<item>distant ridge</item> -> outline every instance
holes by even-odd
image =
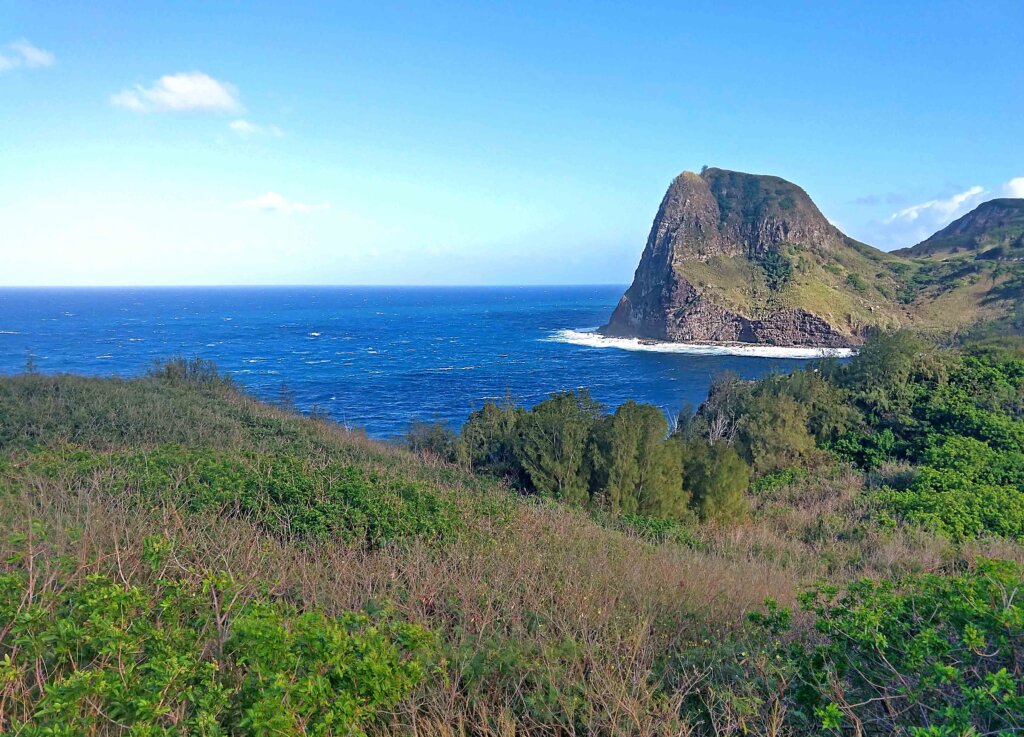
[[[990,254],[989,258],[1019,257],[1024,254],[1024,199],[1001,198],[984,202],[968,213],[915,246],[893,252],[896,254],[911,257],[950,256],[964,252],[969,252],[980,258],[994,249],[1003,249]]]

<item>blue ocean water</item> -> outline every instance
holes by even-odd
[[[31,352],[39,371],[128,376],[144,373],[157,360],[177,355],[208,357],[255,396],[275,401],[285,384],[300,409],[320,408],[342,423],[364,428],[374,437],[401,434],[412,418],[459,423],[483,402],[507,397],[529,406],[555,391],[588,387],[595,398],[613,408],[627,399],[655,403],[671,414],[702,402],[715,375],[728,370],[747,379],[805,364],[802,360],[720,355],[689,355],[560,343],[560,330],[593,328],[606,322],[624,286],[575,286],[567,287],[427,288],[347,287],[0,289],[0,373],[22,372]]]

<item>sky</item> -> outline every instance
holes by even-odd
[[[850,235],[885,250],[914,244],[988,198],[1024,195],[1024,3],[1020,0],[869,2],[486,2],[103,2],[0,1],[0,285],[415,284],[628,284],[664,190],[677,173],[706,165],[785,177],[805,188],[828,218]]]

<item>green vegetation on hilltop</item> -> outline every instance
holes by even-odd
[[[723,378],[699,412],[672,429],[657,408],[630,402],[609,413],[581,392],[557,395],[532,409],[485,405],[456,433],[440,426],[414,425],[410,451],[246,398],[204,364],[175,362],[145,378],[128,381],[33,375],[0,378],[0,729],[11,734],[270,735],[629,735],[1008,734],[1021,729],[1024,551],[1011,524],[1021,488],[1018,463],[1024,370],[1018,354],[980,342],[962,351],[942,351],[905,334],[878,338],[854,361],[750,383]]]

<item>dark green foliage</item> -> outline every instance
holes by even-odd
[[[691,492],[694,509],[702,520],[733,521],[744,517],[748,509],[744,494],[749,482],[749,469],[733,448],[723,442],[711,443],[701,440],[692,440],[686,444],[684,451],[685,476],[687,485]]]
[[[862,275],[858,273],[849,273],[846,278],[846,283],[855,289],[860,292],[866,292],[868,288],[868,284]]]
[[[609,416],[584,391],[554,395],[528,411],[489,404],[472,414],[461,432],[462,454],[476,471],[504,476],[526,491],[617,515],[682,522],[692,519],[695,511],[708,519],[735,520],[745,512],[743,497],[749,478],[749,468],[726,444],[709,450],[697,441],[682,441],[684,433],[670,439],[667,418],[656,406],[627,401]],[[698,508],[691,496],[691,470],[700,485],[703,501]],[[692,447],[697,456],[691,462],[686,458]]]
[[[989,561],[959,575],[926,575],[891,581],[859,581],[843,593],[825,585],[803,597],[804,606],[816,616],[816,626],[825,642],[811,647],[798,660],[804,682],[803,697],[825,729],[843,732],[926,735],[1009,734],[1024,729],[1024,673],[1020,656],[1024,649],[1024,567],[1016,563]]]
[[[683,490],[680,445],[667,441],[668,425],[663,413],[652,405],[643,405],[629,401],[619,407],[614,414],[603,418],[595,427],[591,444],[592,486],[597,502],[614,513],[636,514],[664,518],[683,518],[687,512],[688,495]]]
[[[895,450],[896,442],[895,437],[891,429],[887,428],[877,433],[868,433],[861,431],[855,431],[846,433],[825,446],[838,456],[851,462],[855,465],[866,470],[871,470],[876,468],[886,461],[891,459]]]
[[[508,479],[517,486],[524,487],[530,482],[519,458],[520,436],[520,425],[526,411],[507,403],[503,407],[489,401],[481,408],[470,415],[461,430],[461,451],[468,464],[477,471]]]
[[[758,393],[753,394],[744,404],[736,425],[736,447],[757,473],[765,473],[809,462],[816,454],[815,440],[808,430],[809,419],[806,407],[786,394]]]
[[[213,361],[196,357],[190,358],[178,357],[165,361],[156,363],[148,373],[150,377],[177,384],[188,383],[202,385],[214,385],[231,386],[230,378],[220,373],[216,365]]]
[[[849,364],[826,362],[815,368],[747,383],[732,379],[717,382],[705,403],[684,428],[685,436],[730,441],[759,477],[793,469],[812,469],[823,460],[822,449],[866,472],[893,461],[910,467],[898,489],[884,488],[873,498],[901,519],[925,526],[958,541],[988,534],[1024,539],[1024,479],[1020,459],[1024,453],[1024,361],[1010,343],[984,343],[961,352],[940,349],[906,330],[873,335]]]
[[[589,501],[589,481],[585,464],[587,449],[591,434],[600,412],[600,406],[592,400],[587,392],[556,394],[535,406],[520,422],[519,458],[534,489],[540,494],[573,503],[585,503]]]
[[[907,519],[931,528],[958,540],[991,533],[1024,540],[1024,454],[1018,451],[1000,452],[978,439],[960,436],[949,436],[938,441],[925,452],[921,467],[909,488],[903,491],[885,490],[881,497],[887,505]]]
[[[116,581],[101,574],[78,578],[63,570],[45,580],[34,570],[30,553],[9,559],[0,575],[0,679],[4,685],[0,730],[26,736],[127,733],[141,735],[219,735],[338,734],[361,735],[378,713],[404,697],[423,677],[431,639],[423,628],[353,613],[331,618],[318,611],[299,611],[285,603],[241,597],[238,585],[226,574],[212,571],[163,576],[149,584]],[[159,545],[149,544],[146,557],[156,570],[168,553],[166,540]]]
[[[778,250],[770,250],[763,255],[760,261],[769,288],[775,291],[781,290],[788,284],[792,277],[792,263]]]

